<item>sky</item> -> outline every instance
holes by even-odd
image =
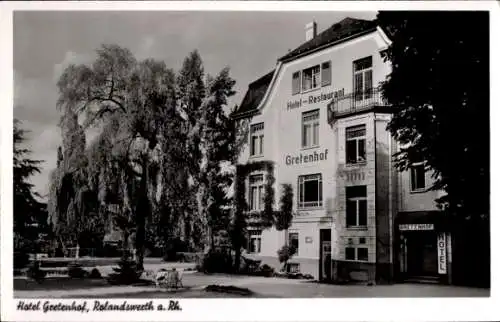
[[[13,42],[14,72],[14,117],[22,121],[22,128],[28,130],[26,146],[32,150],[32,158],[44,161],[41,173],[30,178],[37,192],[46,197],[49,189],[49,173],[55,168],[57,147],[61,144],[61,136],[58,124],[59,115],[56,106],[58,94],[55,82],[69,63],[91,63],[95,57],[95,50],[103,44],[115,44],[130,49],[137,59],[153,58],[165,61],[168,67],[179,70],[185,57],[196,48],[202,57],[206,73],[214,75],[227,65],[231,68],[230,76],[236,80],[235,90],[237,94],[229,100],[229,107],[240,104],[249,83],[272,70],[279,58],[305,41],[305,24],[315,20],[318,25],[318,33],[346,17],[365,19],[375,19],[376,12],[246,12],[152,11],[130,12],[91,11],[85,12],[71,11],[16,11],[13,18],[14,38]]]

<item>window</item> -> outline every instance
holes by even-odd
[[[315,147],[319,145],[319,108],[318,110],[310,111],[302,113],[302,147],[304,148],[311,147]]]
[[[370,56],[358,60],[353,62],[354,78],[354,86],[355,100],[358,101],[371,98],[372,94],[372,82],[373,84],[372,75],[372,57]]]
[[[353,186],[351,187],[346,187],[346,227],[367,227],[367,199],[366,186]]]
[[[264,183],[263,174],[258,175],[253,175],[249,177],[249,186],[250,194],[249,198],[250,202],[250,210],[253,211],[264,210]]]
[[[362,261],[368,261],[368,248],[364,247],[358,247],[357,250],[357,260]]]
[[[424,190],[425,188],[425,167],[424,162],[419,162],[413,164],[410,169],[411,175],[411,191],[417,191]]]
[[[248,249],[246,250],[250,253],[260,253],[261,249],[261,239],[262,231],[260,230],[249,230]]]
[[[317,65],[292,74],[292,95],[298,94],[302,91],[306,91],[317,88],[331,85],[332,79],[332,75],[331,62],[327,61],[322,63],[321,65]]]
[[[365,125],[360,125],[358,126],[350,127],[346,129],[346,160],[348,164],[360,163],[366,161],[366,130]]]
[[[289,236],[288,241],[289,241],[289,245],[294,247],[295,249],[296,250],[295,255],[298,255],[299,249],[299,236],[297,232],[292,232],[288,234],[290,235]]]
[[[316,65],[316,66],[306,69],[302,71],[302,90],[305,91],[319,87],[320,83],[320,65]]]
[[[300,271],[300,264],[298,263],[288,263],[288,267],[287,272],[290,273],[299,273]]]
[[[365,247],[346,247],[345,250],[345,256],[346,260],[369,261],[368,260],[368,249]]]
[[[331,79],[332,75],[330,65],[331,67],[331,65],[329,61],[328,62],[324,62],[321,67],[321,85],[322,87],[326,86],[331,85]]]
[[[345,256],[346,260],[355,260],[355,248],[353,247],[347,247],[345,250]]]
[[[321,174],[314,174],[308,175],[299,176],[299,203],[298,207],[301,208],[318,207],[322,206],[322,178]]]
[[[259,156],[263,155],[264,133],[264,123],[259,123],[251,126],[250,145],[250,155],[253,156]]]
[[[365,243],[365,238],[359,238],[359,243],[358,245],[354,244],[351,238],[349,238],[348,246],[345,249],[345,259],[347,260],[368,261],[368,248],[364,245]]]
[[[292,96],[301,92],[300,85],[300,71],[293,73],[292,78]]]

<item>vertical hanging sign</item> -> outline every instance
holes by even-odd
[[[438,233],[437,238],[437,243],[438,263],[438,273],[441,274],[446,274],[447,270],[446,248],[446,238],[445,233]]]

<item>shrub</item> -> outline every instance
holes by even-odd
[[[113,267],[114,273],[109,274],[107,279],[108,283],[116,285],[127,285],[132,284],[138,282],[143,271],[138,269],[135,262],[131,260],[127,259],[121,259],[118,263],[119,267]]]
[[[28,254],[25,252],[16,252],[15,251],[13,260],[14,268],[16,269],[20,269],[24,268],[28,265],[29,261],[29,254]]]
[[[184,241],[177,237],[173,239],[167,244],[165,257],[163,257],[164,261],[178,261],[183,259],[183,257],[182,253],[186,253],[189,249],[189,243],[186,241]]]
[[[99,255],[103,257],[119,257],[122,255],[120,250],[119,250],[118,246],[111,244],[106,243],[103,247],[99,252]]]
[[[28,267],[28,271],[27,273],[28,277],[29,277],[35,280],[40,283],[45,278],[46,274],[46,272],[40,269],[40,265],[38,261],[33,261]]]
[[[89,278],[95,279],[99,279],[102,278],[101,274],[97,268],[93,268],[90,273],[89,276]]]
[[[274,268],[273,268],[266,264],[264,264],[258,268],[257,275],[267,277],[272,277],[274,274]]]
[[[232,258],[230,254],[225,252],[217,251],[211,251],[203,257],[201,265],[197,266],[198,271],[206,273],[228,273],[232,272]]]
[[[84,278],[86,273],[84,269],[82,269],[82,265],[78,263],[73,263],[75,262],[68,264],[68,276],[72,278]]]
[[[291,245],[285,245],[280,249],[279,249],[277,253],[278,254],[278,258],[280,262],[280,263],[284,263],[284,268],[289,260],[295,255],[296,251],[295,247]]]
[[[248,274],[253,275],[257,275],[258,273],[261,262],[261,260],[256,260],[244,257],[242,257],[242,264],[240,268],[240,273]]]

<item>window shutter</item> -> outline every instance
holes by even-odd
[[[300,93],[300,71],[293,73],[292,78],[292,95],[294,95]]]
[[[321,78],[321,86],[327,86],[331,84],[331,79],[332,75],[331,70],[331,64],[329,60],[328,62],[324,62],[322,65]]]

